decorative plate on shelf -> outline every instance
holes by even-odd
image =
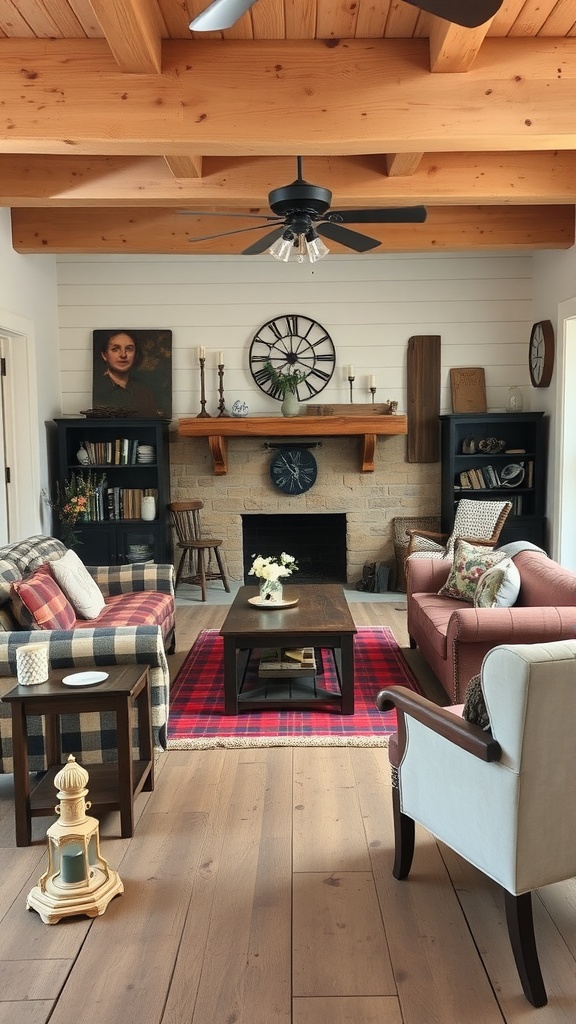
[[[520,464],[511,463],[503,467],[500,471],[500,479],[502,487],[518,487],[523,482],[525,474],[524,467]]]

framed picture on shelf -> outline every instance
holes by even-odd
[[[484,367],[458,367],[450,369],[450,375],[453,409],[453,413],[485,413],[487,409],[485,374]]]
[[[93,331],[93,372],[92,399],[94,408],[118,411],[118,415],[130,416],[136,418],[161,418],[170,419],[172,415],[172,332],[168,330],[146,330],[111,329]]]

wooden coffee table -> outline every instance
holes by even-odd
[[[295,606],[279,609],[259,608],[249,604],[248,598],[258,596],[258,588],[244,586],[239,589],[220,631],[224,647],[224,677],[225,715],[236,715],[241,710],[256,710],[282,708],[319,710],[323,707],[335,706],[344,714],[354,714],[354,636],[357,632],[341,584],[285,585],[284,599],[299,598]],[[274,695],[274,687],[268,687],[265,698],[259,691],[243,692],[247,664],[252,650],[272,647],[297,648],[303,647],[326,648],[333,650],[340,692],[332,693],[316,686],[306,694],[296,686],[292,695]]]
[[[69,687],[61,682],[63,677],[75,673],[75,668],[52,670],[47,682],[32,686],[17,686],[2,697],[12,707],[12,728],[16,846],[28,846],[31,841],[31,817],[53,815],[57,800],[54,779],[66,759],[61,758],[59,716],[70,713],[114,711],[116,715],[117,747],[117,762],[84,765],[89,774],[88,789],[92,808],[101,812],[120,809],[121,837],[132,837],[134,826],[133,800],[142,790],[152,791],[154,787],[154,766],[151,723],[149,673],[147,665],[102,666],[109,678],[99,684],[82,688]],[[43,714],[45,721],[45,746],[48,771],[37,781],[29,774],[27,716]],[[134,703],[137,707],[139,744],[138,759],[133,759],[131,710]]]

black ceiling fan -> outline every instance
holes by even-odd
[[[405,0],[410,4],[426,12],[465,27],[476,27],[488,21],[502,6],[503,0]],[[232,26],[257,0],[214,0],[211,4],[189,24],[189,28],[194,31],[221,31]]]
[[[191,243],[255,230],[260,231],[269,226],[274,228],[243,251],[243,255],[258,255],[272,247],[272,254],[282,260],[288,260],[295,249],[301,257],[307,257],[313,262],[327,254],[328,250],[318,238],[319,235],[359,252],[366,252],[380,245],[382,241],[342,226],[347,223],[360,224],[395,223],[423,223],[426,219],[426,209],[422,206],[401,208],[359,209],[330,211],[332,194],[328,189],[306,182],[302,176],[302,157],[297,157],[297,179],[290,184],[273,190],[267,197],[273,215],[229,213],[206,211],[182,211],[190,215],[238,217],[262,222],[251,227],[190,238]]]

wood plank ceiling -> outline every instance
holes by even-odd
[[[505,0],[494,18],[477,29],[466,29],[424,13],[399,0],[259,0],[235,26],[221,33],[190,33],[189,23],[208,3],[197,0],[0,0],[0,205],[12,208],[13,245],[21,253],[237,253],[258,236],[257,230],[194,243],[189,238],[255,226],[238,213],[269,213],[267,192],[296,178],[296,153],[304,157],[304,178],[333,191],[332,209],[426,205],[427,223],[370,225],[368,233],[382,242],[374,252],[567,248],[573,244],[576,194],[576,7],[574,0]],[[215,215],[181,216],[186,208]],[[350,252],[331,241],[332,252]]]

